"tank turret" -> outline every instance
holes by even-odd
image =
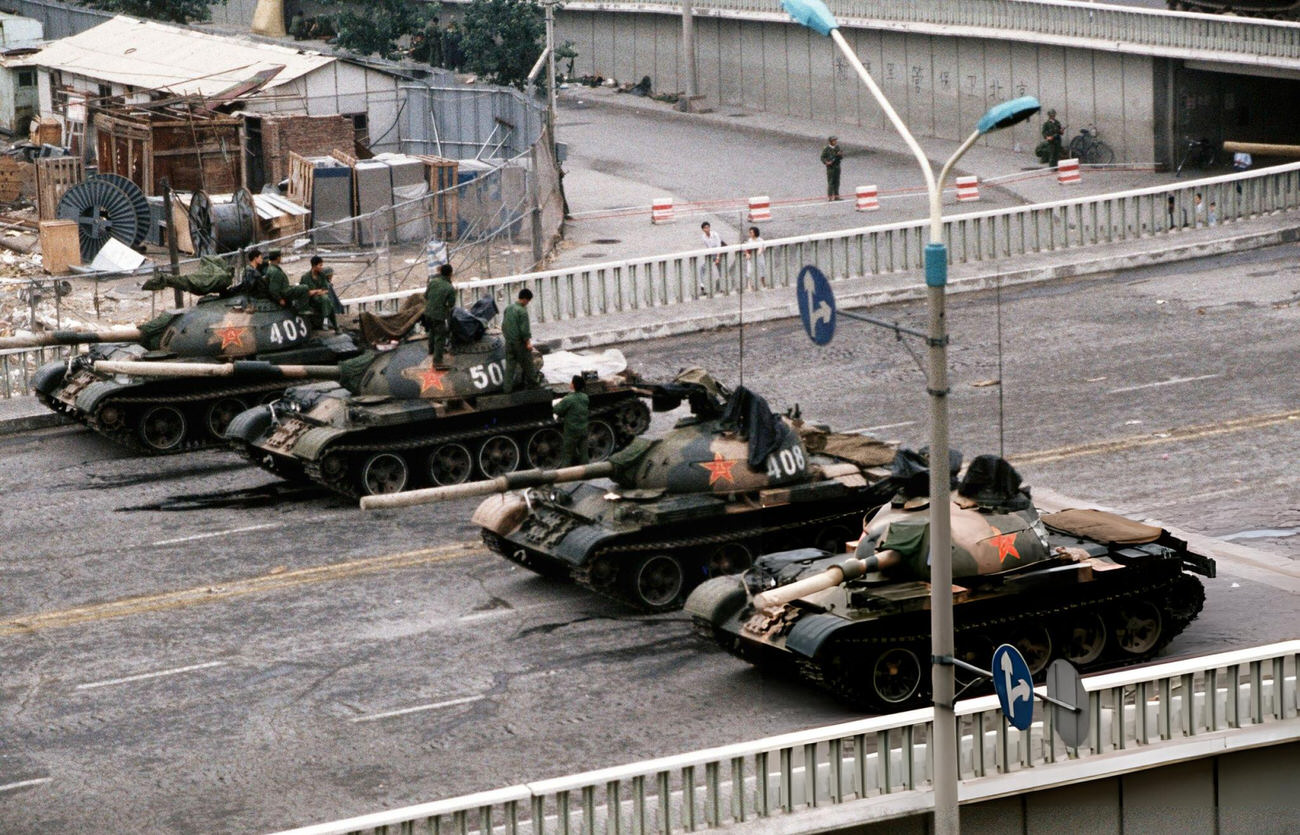
[[[565,578],[646,611],[678,609],[688,591],[707,578],[745,570],[757,553],[812,543],[839,550],[856,535],[863,513],[887,500],[892,446],[864,436],[840,434],[813,427],[796,418],[773,414],[764,399],[742,388],[732,393],[701,372],[693,371],[671,384],[654,388],[655,407],[664,411],[689,398],[693,413],[656,440],[638,439],[602,465],[516,473],[492,482],[362,499],[367,509],[397,507],[496,493],[479,504],[471,520],[481,528],[485,544],[503,557],[543,575]]]
[[[1015,644],[1036,674],[1060,657],[1087,671],[1142,661],[1154,656],[1199,614],[1205,594],[1197,574],[1214,577],[1214,561],[1188,551],[1186,543],[1162,529],[1098,510],[1078,509],[1040,515],[1011,465],[996,456],[980,456],[967,470],[948,512],[952,520],[955,636],[958,658],[986,668],[994,648],[1003,643]],[[697,630],[724,649],[765,670],[809,680],[856,707],[873,711],[900,710],[926,703],[929,684],[929,507],[923,493],[925,478],[910,479],[895,466],[895,483],[903,487],[889,504],[868,517],[854,555],[805,548],[763,555],[743,576],[714,579],[698,587],[684,604]],[[967,677],[962,686],[980,688],[983,682]]]

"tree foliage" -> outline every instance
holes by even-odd
[[[400,56],[399,40],[425,31],[431,24],[436,24],[439,8],[437,4],[412,2],[408,0],[369,0],[363,4],[351,0],[322,0],[321,5],[339,8],[329,16],[336,34],[333,43],[361,55],[375,54],[385,58],[395,58]]]
[[[463,33],[460,46],[465,58],[465,69],[476,73],[489,82],[523,89],[529,71],[544,47],[545,26],[543,9],[537,0],[474,0],[465,10],[462,23]]]
[[[86,5],[107,11],[143,18],[183,23],[206,20],[210,17],[207,0],[84,0]],[[227,0],[217,0],[223,4]]]

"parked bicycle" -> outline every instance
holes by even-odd
[[[1185,166],[1190,165],[1203,170],[1212,168],[1218,163],[1218,145],[1203,137],[1199,139],[1187,139],[1182,158],[1176,167],[1175,176],[1178,177]]]
[[[1079,160],[1080,164],[1108,164],[1114,162],[1114,152],[1106,143],[1099,138],[1099,132],[1095,126],[1082,128],[1077,136],[1070,141],[1068,148],[1068,156]]]

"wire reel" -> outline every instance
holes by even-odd
[[[252,195],[245,189],[238,189],[227,202],[216,202],[204,191],[194,191],[190,202],[188,214],[191,237],[197,254],[211,255],[239,250],[254,242],[255,232],[255,209]]]
[[[57,218],[77,221],[82,263],[89,264],[100,251],[109,238],[114,238],[128,246],[135,246],[147,230],[147,219],[143,230],[137,210],[130,197],[108,178],[95,177],[73,186],[60,198],[56,210]]]

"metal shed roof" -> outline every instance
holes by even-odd
[[[259,71],[281,68],[264,87],[271,88],[287,83],[338,59],[327,55],[198,31],[124,16],[118,16],[84,32],[55,42],[21,62],[144,89],[166,90],[176,94],[212,95],[248,79]]]

